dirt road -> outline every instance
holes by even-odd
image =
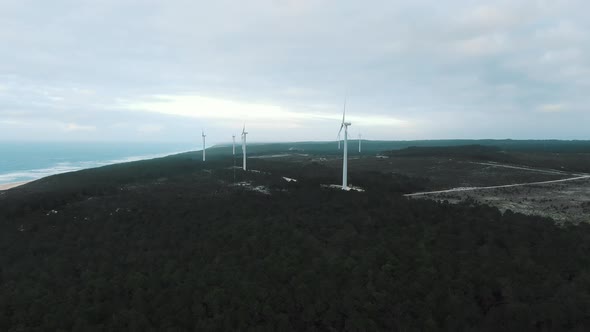
[[[563,182],[574,181],[584,179],[589,179],[590,175],[584,175],[575,177],[557,180],[544,181],[536,182],[524,183],[504,185],[493,186],[479,187],[461,187],[438,191],[422,192],[407,194],[403,196],[409,197],[416,196],[420,196],[432,194],[447,193],[465,191],[483,190],[490,189],[508,188],[515,187],[527,186],[532,185],[540,185],[558,183]]]

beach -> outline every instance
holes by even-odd
[[[12,183],[0,184],[0,191],[5,190],[6,190],[20,186],[25,184],[29,182],[27,181],[23,181],[25,182],[18,182]]]

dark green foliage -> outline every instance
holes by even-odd
[[[316,163],[297,164],[251,160],[251,165],[262,173],[236,172],[236,181],[248,181],[271,188],[271,196],[232,186],[234,180],[231,159],[217,158],[205,164],[183,156],[121,165],[52,177],[7,193],[0,201],[0,331],[106,330],[155,331],[215,330],[422,331],[538,331],[589,330],[590,318],[590,225],[556,227],[551,220],[506,212],[470,202],[458,205],[402,198],[401,193],[418,189],[425,180],[368,172],[351,173],[368,191],[363,193],[323,189],[318,184],[339,182],[338,174]],[[286,183],[282,175],[299,179],[297,183]]]
[[[413,146],[406,148],[382,153],[392,157],[445,157],[473,161],[484,161],[509,164],[574,172],[590,172],[590,158],[588,144],[581,142],[567,142],[557,141],[552,144],[541,141],[525,144],[526,141],[515,141],[521,144],[492,146],[484,145],[434,146]],[[504,151],[499,147],[505,147]]]
[[[507,154],[503,153],[500,148],[494,146],[472,145],[463,145],[465,146],[437,147],[409,147],[404,149],[391,151],[385,154],[390,156],[417,157],[427,156],[432,157],[447,157],[462,158],[478,160],[491,160],[508,162],[512,160]]]

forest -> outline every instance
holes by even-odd
[[[590,225],[555,224],[551,219],[514,213],[469,201],[458,204],[404,198],[402,194],[423,189],[429,179],[388,173],[352,170],[351,179],[362,179],[363,192],[347,192],[320,186],[339,182],[339,171],[314,161],[298,162],[249,159],[250,172],[232,168],[235,160],[223,153],[213,154],[205,164],[194,154],[183,154],[164,158],[116,165],[52,176],[0,194],[0,331],[190,331],[265,330],[292,331],[585,331],[590,329]],[[497,149],[466,147],[455,153],[498,154]],[[269,192],[259,192],[239,183],[248,183],[266,188]],[[297,182],[286,182],[283,177],[295,178]]]

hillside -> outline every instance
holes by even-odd
[[[345,192],[321,186],[341,181],[337,163],[320,145],[315,152],[308,143],[249,147],[255,158],[249,158],[247,172],[232,167],[241,161],[228,155],[229,147],[208,150],[208,162],[201,162],[197,152],[52,176],[0,194],[0,331],[93,330],[170,331],[199,330],[351,330],[416,331],[422,330],[537,331],[588,330],[590,326],[590,225],[557,225],[549,218],[519,214],[468,201],[456,204],[405,198],[402,194],[432,188],[436,179],[381,170],[383,162],[373,157],[357,160],[374,168],[351,167],[351,180],[366,190]]]

